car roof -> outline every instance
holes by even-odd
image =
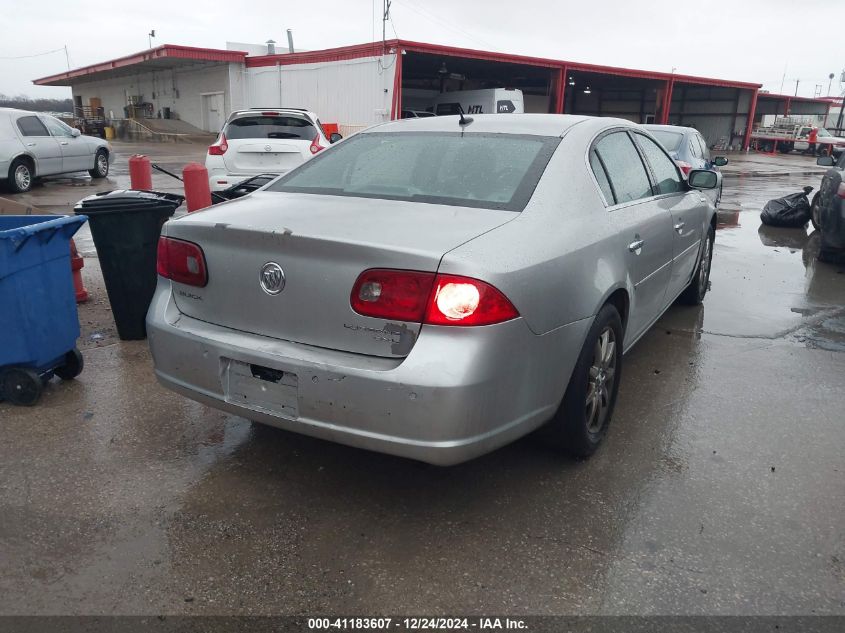
[[[15,108],[4,107],[0,107],[0,112],[11,114],[35,115],[44,114],[48,114],[46,113],[26,110]]]
[[[607,127],[638,127],[629,121],[615,118],[552,114],[473,114],[464,116],[473,122],[463,127],[459,125],[460,116],[456,115],[404,119],[388,122],[371,127],[361,133],[402,132],[461,132],[519,134],[549,136],[560,136],[575,125],[585,125],[599,129]]]

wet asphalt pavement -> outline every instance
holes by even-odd
[[[463,466],[439,468],[293,435],[208,409],[162,389],[154,380],[146,342],[120,343],[86,350],[86,371],[74,383],[53,382],[36,410],[0,404],[3,438],[0,454],[0,614],[396,614],[845,614],[845,269],[815,261],[819,236],[808,231],[761,228],[758,215],[765,201],[819,181],[807,175],[742,177],[726,178],[709,293],[701,308],[674,306],[625,358],[625,373],[610,434],[603,448],[588,462],[570,462],[532,436]]]

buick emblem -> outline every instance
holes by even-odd
[[[276,262],[268,262],[261,268],[259,279],[261,287],[268,295],[278,295],[284,288],[286,280],[282,269]]]
[[[272,146],[270,145],[266,145],[265,144],[264,149],[266,152],[270,152],[272,150]]]

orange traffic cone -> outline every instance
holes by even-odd
[[[77,304],[89,300],[89,295],[83,284],[81,273],[81,269],[84,265],[84,259],[78,253],[73,239],[70,240],[71,258],[71,269],[73,274],[73,278],[76,300]]]

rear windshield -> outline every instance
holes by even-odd
[[[269,187],[270,191],[309,193],[387,199],[520,211],[524,209],[560,138],[524,135],[436,132],[364,133],[353,136],[294,170]]]
[[[248,116],[234,119],[225,126],[224,133],[227,139],[292,139],[313,140],[317,135],[317,131],[310,121],[302,117],[290,116]]]
[[[649,132],[664,146],[667,151],[672,152],[677,151],[681,144],[683,138],[683,134],[676,132],[657,130],[651,130],[650,128]]]

